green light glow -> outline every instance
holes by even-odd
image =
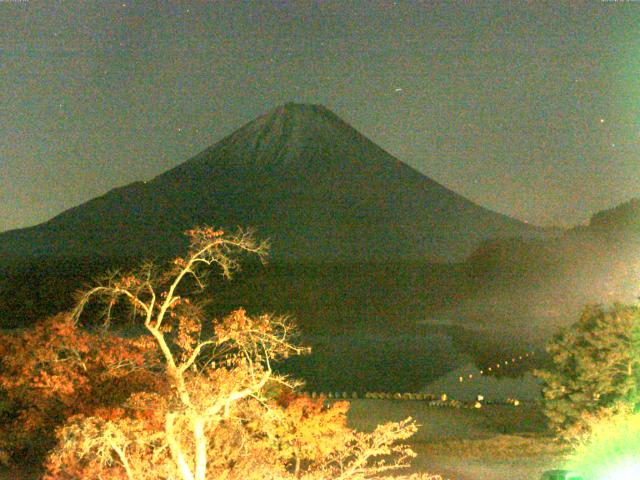
[[[579,471],[583,475],[585,480],[635,480],[640,479],[640,413],[619,413],[611,416],[603,416],[593,422],[593,432],[587,440],[578,445],[568,464],[568,468]]]

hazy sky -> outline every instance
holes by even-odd
[[[448,187],[482,205],[533,223],[566,225],[584,221],[590,213],[640,195],[640,1],[520,3],[489,1],[445,3],[410,1],[168,1],[0,0],[0,231],[38,223],[117,186],[152,177],[185,160],[253,118],[286,101],[322,103],[394,155]]]

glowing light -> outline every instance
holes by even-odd
[[[640,413],[621,413],[610,417],[606,416],[598,419],[591,425],[592,433],[585,441],[578,444],[572,455],[568,467],[584,474],[586,478],[592,478],[600,480],[628,480],[640,478]]]
[[[603,480],[635,480],[640,478],[640,464],[633,461],[625,462],[625,463],[614,468]]]

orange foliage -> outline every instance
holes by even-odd
[[[13,409],[0,439],[2,446],[15,452],[37,443],[51,448],[45,464],[45,480],[100,479],[144,480],[159,479],[202,480],[215,477],[230,480],[292,479],[319,480],[330,479],[351,480],[377,478],[402,466],[415,454],[401,442],[417,431],[412,419],[380,426],[373,433],[358,433],[346,427],[347,402],[328,403],[323,399],[315,400],[293,393],[298,383],[271,370],[273,362],[308,350],[292,343],[293,326],[287,318],[264,315],[252,318],[242,308],[211,324],[198,306],[178,294],[182,280],[191,276],[202,289],[205,268],[216,264],[226,277],[238,266],[231,253],[243,251],[263,256],[265,244],[256,244],[249,234],[243,233],[226,237],[222,231],[207,227],[188,232],[192,241],[188,256],[174,261],[166,271],[158,273],[150,264],[126,275],[113,275],[83,295],[72,315],[58,315],[30,330],[0,337],[0,385]],[[128,305],[147,333],[137,338],[123,338],[103,330],[93,333],[76,326],[85,305],[95,299],[105,304],[106,326],[118,301]]]
[[[125,339],[106,332],[93,334],[76,326],[68,314],[60,314],[45,321],[28,330],[16,333],[5,333],[0,335],[0,388],[9,407],[5,412],[0,437],[0,448],[15,453],[29,453],[38,454],[51,445],[55,428],[68,418],[76,414],[101,415],[108,407],[120,405],[134,392],[160,388],[159,379],[149,372],[159,366],[159,357],[146,337],[135,339]]]
[[[277,402],[284,407],[281,420],[274,427],[280,441],[279,450],[287,462],[291,463],[296,473],[313,463],[318,463],[335,451],[344,448],[351,430],[347,427],[346,416],[349,406],[349,402],[336,402],[328,405],[324,398],[313,399],[309,397],[296,395],[289,391],[284,391]]]

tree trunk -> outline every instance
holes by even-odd
[[[174,434],[174,425],[173,425],[175,414],[170,413],[166,415],[165,426],[165,430],[167,437],[167,442],[173,459],[181,476],[182,480],[195,480],[192,472],[185,458],[180,445]]]
[[[299,453],[297,448],[294,450],[295,454],[295,468],[294,473],[296,478],[299,478],[300,474],[300,470],[301,462]]]
[[[205,422],[203,418],[196,418],[193,422],[193,430],[195,445],[195,480],[206,480],[207,462],[207,439],[205,433]]]

